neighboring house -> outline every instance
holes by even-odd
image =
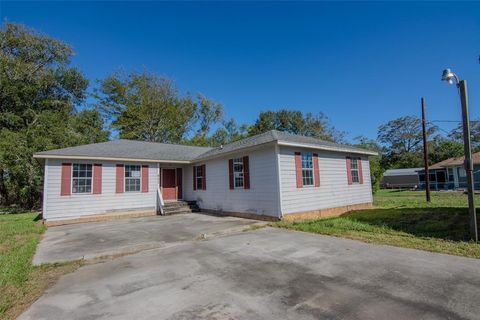
[[[423,169],[421,168],[405,168],[401,169],[392,169],[386,170],[382,178],[381,183],[381,188],[401,188],[414,189],[418,187],[419,183],[418,172],[416,172]]]
[[[277,131],[271,131],[215,148],[198,147],[127,140],[119,140],[35,153],[34,157],[44,163],[43,219],[50,223],[67,220],[71,222],[105,216],[129,214],[133,215],[154,214],[161,212],[168,202],[180,200],[195,201],[202,211],[271,220],[315,217],[341,214],[351,210],[371,207],[372,197],[368,156],[377,153],[366,150]]]
[[[437,190],[462,189],[467,187],[466,178],[466,173],[464,167],[464,157],[457,157],[455,158],[450,158],[435,164],[429,167],[430,184],[432,189]],[[472,155],[474,166],[474,173],[475,189],[480,189],[480,151]],[[420,184],[421,188],[425,189],[425,174],[423,169],[418,171]]]
[[[434,164],[429,167],[429,176],[430,188],[433,190],[449,190],[455,188],[453,176],[450,170],[443,166],[448,163],[452,159],[448,159]],[[424,168],[420,168],[418,171],[419,189],[425,189],[425,172]]]

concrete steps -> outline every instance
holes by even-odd
[[[195,201],[174,201],[170,202],[165,202],[165,204],[163,208],[164,211],[164,215],[185,214],[184,213],[200,212],[200,209],[198,206]]]

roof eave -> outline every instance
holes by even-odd
[[[104,161],[121,161],[138,162],[161,163],[172,163],[185,164],[189,164],[192,162],[188,160],[174,160],[158,159],[160,160],[152,159],[132,158],[110,157],[100,157],[86,156],[64,155],[58,155],[38,154],[34,154],[32,158],[41,159],[58,159],[81,160]]]
[[[284,146],[301,147],[302,147],[321,150],[328,151],[332,151],[346,153],[362,154],[366,155],[370,155],[374,156],[379,154],[378,153],[373,151],[365,150],[351,149],[347,147],[343,148],[339,147],[321,146],[313,144],[303,143],[295,143],[282,141],[278,141],[278,145]]]

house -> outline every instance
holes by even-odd
[[[464,161],[465,157],[453,157],[455,158],[450,158],[435,164],[429,167],[430,184],[432,189],[436,190],[463,189],[467,187],[466,176],[466,172],[464,168]],[[472,158],[474,166],[474,173],[475,189],[480,189],[480,152],[472,154]],[[423,169],[418,171],[420,186],[425,189],[425,174]]]
[[[418,187],[419,183],[418,171],[423,169],[421,168],[403,168],[401,169],[392,169],[386,170],[383,176],[380,184],[382,188],[400,188],[414,189]]]
[[[264,133],[215,148],[124,140],[118,140],[35,153],[33,157],[44,163],[43,219],[50,225],[71,222],[94,220],[109,216],[138,215],[152,215],[163,212],[172,202],[183,201],[195,202],[202,211],[221,214],[270,220],[307,218],[341,214],[351,210],[370,208],[372,203],[372,194],[368,156],[377,154],[371,151],[277,131],[269,131]]]
[[[444,165],[448,163],[451,159],[446,160],[442,161],[429,166],[429,178],[430,188],[437,191],[442,190],[447,190],[455,188],[454,183],[453,176],[450,171]],[[418,171],[419,189],[425,189],[425,172],[424,168],[420,168]]]

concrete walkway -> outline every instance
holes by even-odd
[[[85,259],[89,259],[97,257],[138,252],[143,250],[162,247],[174,243],[196,239],[203,234],[207,236],[219,233],[241,231],[252,224],[261,224],[261,222],[231,217],[219,217],[193,213],[169,216],[158,216],[126,219],[51,227],[47,230],[38,248],[33,260],[34,265],[46,263]]]
[[[103,263],[87,265],[64,277],[29,309],[20,319],[194,319],[446,319],[478,319],[480,314],[480,260],[431,253],[409,249],[373,245],[351,240],[271,228],[257,230],[212,238],[206,241],[189,241],[173,246],[150,250],[122,257]]]

